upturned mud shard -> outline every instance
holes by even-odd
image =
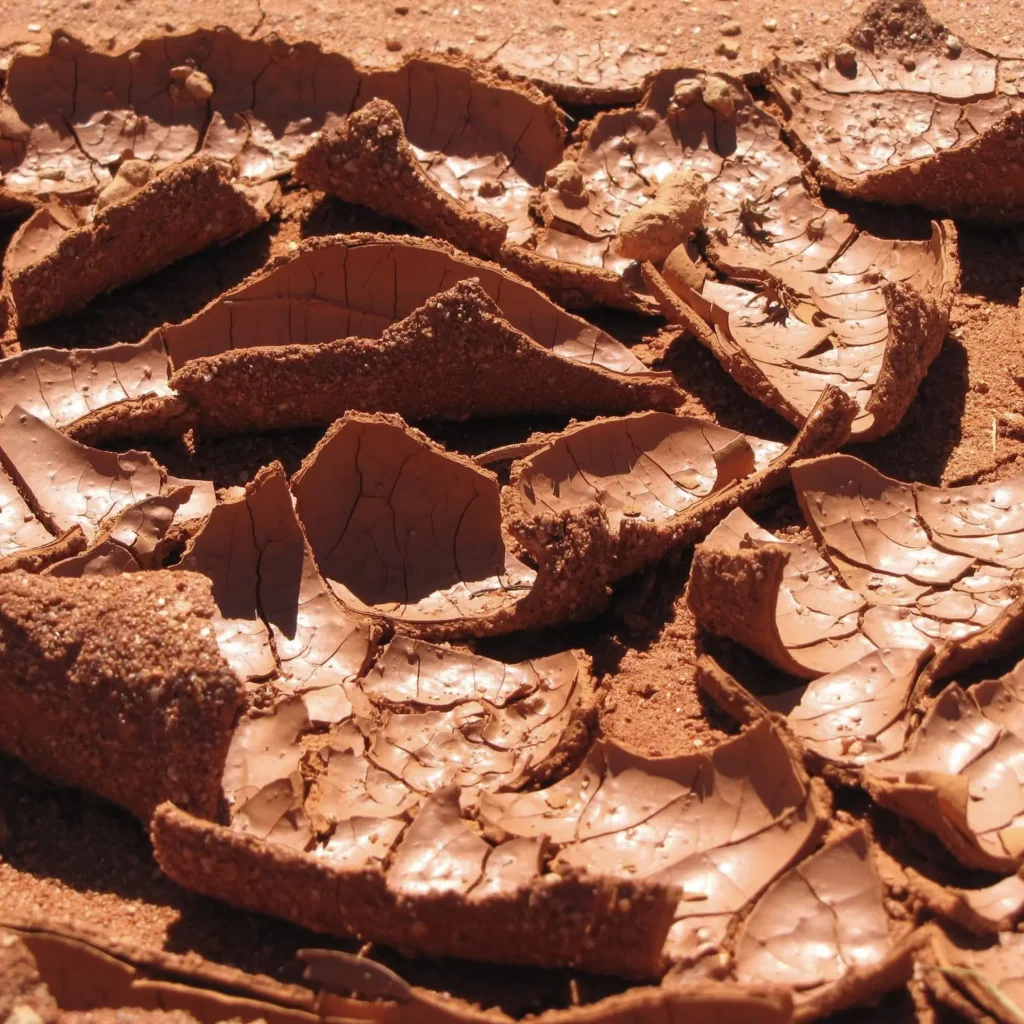
[[[225,168],[208,157],[199,157],[161,172],[137,190],[120,196],[109,205],[64,208],[55,200],[33,212],[11,241],[4,256],[2,297],[16,326],[25,327],[77,310],[98,295],[155,272],[214,243],[227,241],[259,226],[275,211],[280,192],[273,182],[247,188],[234,184]]]
[[[241,683],[220,655],[210,628],[214,610],[208,581],[197,575],[148,572],[83,579],[32,576],[16,572],[0,575],[0,654],[6,667],[0,686],[6,711],[0,722],[0,745],[50,779],[90,790],[127,808],[146,821],[160,802],[171,799],[202,814],[215,815],[220,801],[220,771],[243,694]]]
[[[697,547],[689,587],[690,600],[702,626],[747,645],[785,672],[809,679],[846,669],[881,648],[936,649],[926,671],[934,679],[1009,648],[1020,636],[1021,620],[1016,581],[1020,557],[1015,493],[1021,482],[1019,476],[991,484],[952,488],[898,483],[851,456],[836,455],[794,465],[792,474],[798,498],[816,539],[782,540],[763,530],[741,512],[734,512]]]
[[[952,683],[933,702],[898,757],[871,765],[863,782],[878,802],[911,818],[939,836],[959,860],[971,866],[1005,873],[1018,869],[1024,857],[1024,780],[1019,773],[1020,752],[1024,747],[1024,664],[1004,676],[964,689]]]
[[[0,136],[0,169],[6,194],[41,205],[11,249],[5,271],[8,295],[24,325],[80,306],[98,292],[131,280],[214,242],[251,229],[267,217],[277,191],[271,180],[291,171],[297,158],[317,137],[364,105],[389,103],[409,139],[403,152],[425,184],[501,227],[521,235],[531,194],[541,185],[545,171],[560,159],[564,130],[556,106],[531,87],[502,81],[481,69],[451,61],[412,59],[393,71],[369,72],[308,42],[293,47],[278,38],[250,40],[224,28],[142,41],[128,51],[111,54],[94,52],[64,32],[55,33],[48,54],[19,54],[6,80]],[[53,276],[85,253],[93,255],[75,288],[47,292]],[[134,249],[135,260],[110,255],[111,246]],[[190,202],[179,202],[181,188],[188,187]]]
[[[796,141],[800,153],[823,186],[862,200],[899,204],[915,204],[955,216],[991,223],[1017,222],[1024,218],[1024,184],[1017,169],[1024,158],[1020,132],[1024,119],[1024,97],[1019,90],[1024,64],[1017,54],[1003,57],[973,48],[934,21],[920,0],[910,3],[879,0],[845,42],[815,60],[778,64],[770,69],[769,79],[774,95],[785,111],[787,130]],[[916,30],[908,42],[902,26],[913,21]]]

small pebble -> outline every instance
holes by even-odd
[[[385,41],[386,49],[392,52],[396,52],[401,50],[403,45],[401,40],[393,36],[388,36]]]
[[[766,18],[763,22],[764,29],[769,32],[776,32],[778,25],[776,18]]]
[[[663,56],[667,55],[668,51],[668,47],[663,44],[657,44],[654,48],[655,55],[659,56]]]
[[[37,33],[41,31],[41,25],[37,23],[31,23],[26,26],[29,32]]]
[[[737,59],[740,51],[738,45],[732,41],[722,40],[716,48],[716,53],[731,60]]]
[[[905,55],[901,60],[902,66],[908,71],[913,71],[916,67],[916,61],[910,55]]]
[[[835,66],[841,73],[848,74],[855,74],[857,66],[856,52],[853,47],[848,44],[841,44],[834,50],[834,60]]]
[[[958,57],[962,51],[962,44],[957,36],[950,34],[945,38],[945,44],[947,51],[951,57]]]
[[[394,8],[394,12],[399,15],[404,15],[408,14],[410,9],[407,4],[397,4]]]
[[[735,21],[729,21],[722,25],[720,29],[721,34],[729,37],[739,36],[742,32],[742,27],[740,23]]]

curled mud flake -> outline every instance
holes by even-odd
[[[1017,932],[1001,932],[985,945],[958,932],[937,929],[932,931],[930,944],[918,955],[918,972],[927,987],[940,1003],[968,1019],[992,1020],[1007,1024],[1018,1024],[1024,1014],[1024,972],[1021,967],[1024,950],[1024,936]]]
[[[464,623],[466,628],[510,612],[535,584],[537,574],[507,550],[502,534],[498,488],[493,476],[456,457],[442,453],[398,422],[352,415],[334,425],[293,479],[298,513],[321,572],[340,599],[352,609],[412,623]]]
[[[219,776],[242,697],[241,685],[219,653],[207,626],[213,611],[208,582],[200,576],[156,571],[74,579],[10,573],[0,576],[0,657],[7,669],[0,684],[6,713],[0,720],[0,745],[48,778],[95,792],[148,821],[156,804],[169,799],[209,816],[216,815],[220,794]],[[144,761],[151,770],[138,770]]]
[[[118,454],[90,448],[68,438],[41,420],[15,405],[0,425],[0,461],[29,501],[35,512],[53,533],[62,533],[78,525],[90,542],[107,533],[126,509],[147,499],[169,496],[184,485],[193,487],[187,502],[178,504],[174,518],[178,524],[205,515],[212,507],[214,499],[212,485],[170,477],[146,452],[130,451]]]
[[[769,84],[783,107],[790,134],[795,138],[799,152],[823,186],[862,200],[900,204],[915,204],[967,219],[1002,222],[1024,218],[1024,192],[1016,176],[999,171],[1021,158],[1020,130],[1024,119],[1024,100],[1017,85],[1021,72],[1021,60],[981,52],[951,36],[941,40],[939,29],[920,0],[914,0],[912,17],[926,27],[913,34],[910,53],[889,32],[875,33],[868,47],[861,26],[853,30],[849,41],[819,59],[776,64],[769,72]],[[891,0],[875,7],[893,6]]]
[[[785,714],[794,733],[808,748],[829,761],[857,765],[893,756],[901,750],[909,724],[907,717],[911,694],[921,669],[932,653],[928,647],[920,650],[883,648],[866,656],[845,669],[820,677],[806,686],[761,699],[769,709]]]
[[[233,184],[223,166],[205,156],[168,169],[137,188],[127,178],[115,177],[105,188],[100,201],[70,221],[66,214],[57,215],[53,206],[32,216],[12,239],[4,259],[4,295],[18,327],[25,327],[80,308],[97,295],[146,276],[186,256],[249,231],[264,223],[277,204],[279,189],[271,183],[246,190]]]
[[[828,384],[843,389],[861,408],[852,435],[868,439],[887,433],[900,421],[944,338],[958,274],[952,227],[935,224],[930,242],[893,242],[862,235],[842,239],[823,264],[806,268],[775,256],[784,242],[774,239],[769,253],[755,263],[734,251],[736,242],[713,246],[712,262],[742,278],[742,267],[761,268],[753,277],[763,282],[759,289],[700,278],[698,288],[671,268],[663,280],[652,267],[644,275],[668,317],[691,328],[743,388],[798,426]],[[748,240],[762,237],[771,219],[761,206],[740,206],[740,227]],[[806,222],[823,226],[821,219]]]
[[[785,716],[792,734],[818,759],[829,764],[852,767],[895,756],[902,751],[909,726],[912,692],[923,667],[933,653],[931,647],[918,650],[884,648],[866,655],[844,669],[823,675],[808,684],[774,693],[751,693],[710,659],[702,660],[697,681],[723,709],[742,722],[755,721],[774,712]]]
[[[246,489],[244,497],[219,504],[191,542],[177,568],[201,572],[211,578],[218,612],[214,627],[223,654],[244,679],[259,679],[277,675],[276,685],[284,691],[310,695],[318,720],[341,720],[352,712],[348,689],[365,669],[376,645],[371,627],[342,612],[319,575],[294,511],[282,467],[276,463],[262,470]]]
[[[98,410],[150,396],[165,397],[172,393],[168,385],[168,362],[160,337],[154,334],[138,344],[117,344],[97,349],[34,349],[0,360],[0,420],[16,405],[54,427],[64,429]]]
[[[1024,914],[1024,879],[1020,871],[993,884],[978,888],[960,888],[944,885],[909,868],[906,872],[909,887],[915,898],[934,914],[963,928],[975,935],[987,936],[1014,930]]]
[[[434,297],[401,321],[384,329],[381,339],[352,338],[319,344],[239,349],[187,362],[171,379],[172,386],[189,403],[203,429],[225,433],[326,424],[349,411],[394,412],[414,420],[593,412],[622,412],[647,407],[675,408],[684,397],[668,373],[611,371],[585,358],[563,358],[513,327],[476,280],[463,280]]]
[[[792,471],[798,497],[807,518],[845,582],[876,606],[864,619],[865,632],[880,644],[879,634],[896,631],[904,636],[901,645],[913,645],[922,637],[931,642],[961,640],[997,625],[1003,612],[1013,617],[1014,576],[1022,559],[1017,514],[1008,506],[1021,485],[1018,476],[996,484],[955,488],[937,488],[903,484],[886,477],[859,460],[846,456],[834,456],[798,464]]]
[[[999,511],[998,503],[1014,492],[1016,477],[995,486],[941,489],[899,484],[849,456],[827,456],[793,465],[792,474],[798,498],[824,554],[810,541],[780,541],[734,512],[696,550],[688,592],[699,621],[706,628],[744,643],[785,671],[808,678],[844,669],[876,649],[936,650],[926,669],[929,679],[946,676],[982,658],[1010,649],[1020,629],[1022,613],[1015,580],[1018,551],[1011,539],[1001,554],[979,534],[946,546],[941,526],[955,533],[959,521],[970,531],[1004,526],[1013,539],[1013,516]],[[932,517],[940,527],[932,530],[926,517]],[[956,553],[961,550],[982,552],[980,556]],[[731,580],[723,595],[723,574]],[[946,506],[961,510],[951,517]]]
[[[625,519],[654,523],[670,521],[700,500],[766,467],[785,450],[783,445],[760,441],[757,461],[750,441],[741,434],[700,420],[668,414],[650,413],[628,418],[607,420],[565,433],[523,461],[515,477],[524,507],[536,514],[574,508],[595,502],[601,505],[613,530],[619,530]],[[728,449],[731,457],[720,468],[717,457]]]
[[[533,230],[529,206],[538,193],[547,172],[563,158],[564,128],[556,107],[533,91],[475,75],[465,68],[414,59],[403,68],[393,82],[386,76],[373,76],[376,95],[337,126],[322,133],[297,163],[297,175],[311,186],[369,206],[383,214],[398,217],[431,234],[483,255],[496,256],[506,238],[515,245],[526,240]]]
[[[303,703],[299,698],[289,698],[276,705],[269,714],[250,713],[242,717],[232,737],[224,766],[222,785],[229,809],[232,829],[277,843],[283,843],[303,850],[312,840],[312,832],[303,808],[303,784],[299,768],[303,755],[302,736],[312,728]]]
[[[808,679],[843,669],[876,650],[876,645],[862,632],[861,617],[869,603],[860,595],[848,589],[810,541],[783,541],[759,527],[738,508],[722,521],[695,550],[687,597],[702,627],[744,643],[785,672]]]
[[[1004,872],[1018,869],[1024,857],[1024,685],[1024,667],[1020,666],[1000,679],[979,683],[965,691],[954,683],[945,689],[931,706],[900,757],[873,766],[864,781],[878,802],[910,817],[938,835],[958,859],[971,866]]]
[[[901,947],[884,908],[884,891],[865,832],[856,829],[798,864],[771,885],[745,921],[736,943],[736,976],[740,981],[774,983],[793,987],[797,1006],[803,1005],[806,1020],[871,999],[906,980],[911,974],[910,949]]]
[[[190,360],[239,348],[293,345],[313,345],[347,338],[380,339],[387,328],[409,316],[436,295],[469,278],[476,278],[507,322],[540,345],[565,359],[593,364],[618,373],[650,373],[642,362],[607,334],[561,308],[530,285],[496,265],[466,255],[441,242],[406,237],[360,234],[306,242],[292,255],[274,261],[237,288],[225,294],[183,324],[161,329],[173,365],[179,369]]]
[[[521,794],[489,793],[481,798],[480,813],[483,821],[510,835],[528,838],[545,837],[559,849],[553,865],[611,879],[652,879],[679,887],[680,898],[663,955],[683,966],[718,948],[736,917],[780,873],[812,847],[823,829],[825,814],[776,730],[764,721],[736,739],[724,742],[711,753],[671,758],[644,758],[607,740],[598,743],[575,773],[545,789]]]
[[[515,463],[502,503],[541,528],[554,516],[577,513],[596,504],[618,545],[615,578],[626,575],[703,536],[743,501],[785,483],[786,467],[804,451],[830,449],[844,443],[853,414],[852,404],[834,389],[820,401],[804,429],[789,448],[692,418],[654,412],[570,427]]]
[[[62,576],[114,575],[123,572],[131,572],[160,568],[165,539],[173,538],[173,530],[179,509],[190,501],[193,490],[191,484],[168,493],[148,498],[129,506],[117,515],[100,540],[81,553],[55,563],[43,571],[45,575]]]

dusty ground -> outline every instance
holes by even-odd
[[[46,45],[48,31],[59,26],[114,49],[147,34],[218,22],[252,33],[316,39],[369,65],[393,62],[414,46],[457,47],[521,73],[530,69],[560,97],[573,97],[581,86],[634,96],[644,74],[664,62],[745,69],[799,45],[814,47],[845,32],[868,4],[862,0],[769,3],[741,0],[630,0],[613,9],[576,0],[535,0],[392,4],[354,0],[334,6],[279,0],[187,0],[173,4],[160,0],[6,0],[0,4],[0,53],[8,55],[19,45]],[[286,925],[230,910],[176,888],[155,868],[144,832],[135,821],[92,798],[55,789],[9,760],[0,760],[0,916],[42,915],[149,945],[187,953],[296,981],[295,949],[326,943]],[[970,483],[1020,471],[1024,447],[1005,422],[1024,411],[1024,358],[1018,301],[1024,281],[1024,229],[999,231],[961,226],[962,292],[955,305],[951,332],[902,426],[886,439],[856,451],[893,476],[937,483]],[[603,620],[555,636],[521,636],[481,646],[485,653],[522,656],[567,643],[588,649],[606,686],[605,728],[660,755],[715,742],[730,725],[703,705],[687,669],[700,641],[681,596],[688,564],[685,558],[626,582]],[[288,193],[282,218],[224,249],[207,252],[95,303],[72,319],[55,321],[23,333],[22,344],[94,345],[136,340],[165,320],[181,320],[303,236],[385,227],[374,215],[297,189]],[[727,425],[779,440],[792,435],[789,426],[744,395],[700,346],[656,322],[603,314],[601,325],[673,370],[692,398],[690,412],[711,415]],[[520,1012],[568,1003],[569,973],[487,968],[485,996],[480,972],[455,965],[402,963],[405,976]],[[291,471],[316,440],[309,435],[208,443],[192,455],[172,445],[155,453],[176,473],[209,476],[219,485],[240,483],[271,457],[281,457]],[[928,5],[948,27],[981,46],[1009,53],[1024,36],[1022,0],[934,0]],[[511,424],[498,427],[424,428],[448,445],[474,451],[557,424]],[[763,511],[761,519],[770,529],[801,521],[785,497]],[[913,1019],[908,1000],[899,992],[884,1004],[890,1019]],[[875,230],[903,230],[909,225],[855,210]],[[724,39],[740,47],[735,61],[714,52]],[[603,994],[595,981],[582,981],[582,997]],[[927,219],[910,211],[904,218],[922,232]],[[753,657],[737,655],[746,672],[760,671]],[[736,36],[720,32],[731,21],[741,26]],[[555,52],[565,57],[561,64],[538,60]]]
[[[455,47],[482,60],[492,61],[514,73],[531,75],[568,99],[581,90],[598,90],[610,98],[637,97],[645,74],[663,65],[715,67],[746,74],[780,53],[811,52],[848,31],[868,5],[868,0],[594,0],[399,0],[352,0],[328,5],[306,0],[83,0],[5,0],[0,6],[0,54],[6,59],[20,45],[47,46],[48,32],[60,26],[103,48],[118,49],[144,36],[204,25],[225,24],[256,37],[272,33],[291,39],[313,39],[370,67],[395,63],[410,49]],[[980,47],[1007,53],[1022,45],[1024,14],[1021,0],[928,0],[933,15]],[[735,57],[716,52],[735,46]]]

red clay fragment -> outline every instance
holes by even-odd
[[[211,625],[224,658],[244,680],[273,679],[275,687],[288,694],[346,687],[363,672],[376,647],[375,634],[365,623],[345,613],[334,600],[318,574],[295,514],[282,467],[277,462],[263,469],[247,487],[244,497],[221,502],[191,540],[176,570],[196,571],[210,578],[216,611]]]
[[[159,335],[152,334],[137,344],[117,344],[97,349],[69,349],[37,348],[0,360],[0,421],[17,405],[54,428],[65,430],[99,410],[150,397],[168,397],[172,392],[168,385],[168,361]]]
[[[157,860],[168,875],[189,888],[240,906],[287,919],[318,931],[361,935],[405,949],[493,962],[508,961],[541,965],[570,964],[587,969],[641,979],[660,976],[660,948],[671,921],[674,889],[666,885],[591,880],[575,874],[541,879],[468,900],[462,892],[440,889],[417,895],[392,892],[379,868],[345,870],[279,844],[271,845],[205,821],[165,803],[153,818],[152,837]],[[323,901],[322,892],[345,893],[342,899]]]
[[[618,373],[652,374],[650,370],[615,339],[582,319],[566,312],[537,290],[495,264],[473,258],[443,242],[406,236],[356,234],[306,240],[295,253],[274,259],[241,285],[215,300],[184,323],[159,329],[174,369],[181,369],[188,361],[241,348],[318,344],[347,338],[380,339],[386,329],[421,308],[431,298],[463,281],[474,277],[513,327],[564,359],[596,365]]]
[[[839,387],[859,404],[860,411],[853,428],[853,437],[866,440],[887,434],[901,421],[928,369],[942,346],[959,277],[955,230],[951,222],[933,223],[930,242],[895,242],[878,239],[864,233],[821,268],[806,270],[773,260],[748,265],[754,279],[766,281],[763,291],[707,280],[699,293],[680,283],[674,292],[653,266],[644,265],[644,277],[668,318],[693,331],[743,389],[798,426],[827,384]]]
[[[622,413],[649,407],[673,409],[685,399],[668,372],[615,372],[595,363],[561,357],[512,326],[476,280],[464,280],[433,297],[403,320],[386,328],[379,339],[350,338],[318,344],[298,344],[238,349],[189,361],[171,377],[171,386],[190,404],[197,427],[211,432],[227,433],[328,424],[348,411],[393,412],[411,420],[558,414]]]
[[[444,452],[395,418],[350,414],[335,424],[292,480],[298,513],[320,569],[337,596],[357,613],[378,615],[429,636],[493,633],[591,616],[606,603],[608,584],[696,538],[733,508],[783,483],[790,462],[804,453],[842,444],[853,412],[845,398],[833,390],[788,450],[693,420],[652,413],[576,426],[513,467],[511,484],[500,497],[495,477],[472,462]],[[653,485],[670,503],[648,502],[647,514],[629,515],[619,495],[642,492]],[[661,447],[679,450],[674,479],[662,481],[657,464]],[[601,489],[584,484],[564,491],[564,481],[577,475],[604,478]],[[586,466],[580,471],[570,456],[577,447]],[[610,462],[604,450],[614,440],[615,456]],[[552,504],[555,490],[570,496]],[[644,482],[652,471],[658,479]]]
[[[963,488],[938,488],[892,481],[856,458],[836,454],[798,464],[791,469],[798,499],[819,543],[808,540],[781,541],[736,511],[697,547],[687,591],[701,626],[750,646],[782,670],[809,679],[845,669],[879,648],[936,649],[917,686],[923,691],[931,681],[1012,648],[1024,628],[1015,579],[1022,557],[1016,497],[1021,478]]]
[[[835,840],[787,872],[770,887],[745,920],[736,942],[736,976],[741,982],[789,985],[795,989],[795,1021],[813,1021],[855,1005],[872,1005],[881,995],[907,982],[912,975],[914,940],[907,925],[891,921],[885,909],[883,884],[875,866],[871,842],[862,830],[854,830]]]
[[[1016,773],[1024,743],[1024,719],[1019,710],[1024,700],[1024,663],[999,679],[976,684],[967,691],[952,683],[933,702],[899,757],[870,766],[864,777],[864,785],[879,803],[909,817],[935,833],[959,860],[970,866],[998,872],[1016,871],[1024,859],[1024,779]]]
[[[148,572],[83,579],[30,576],[18,572],[0,575],[0,655],[6,668],[0,681],[5,714],[0,717],[0,747],[60,784],[83,787],[129,810],[146,822],[158,803],[170,798],[204,815],[216,814],[220,801],[220,772],[243,688],[218,652],[209,627],[214,611],[207,582],[197,575]],[[54,614],[60,615],[61,630],[51,627]]]
[[[1001,57],[966,45],[933,20],[922,0],[878,0],[843,44],[816,60],[776,64],[769,70],[769,85],[786,115],[788,132],[805,162],[824,187],[861,200],[901,205],[914,204],[965,219],[1000,225],[1024,219],[1024,182],[1011,169],[1024,161],[1024,99],[1018,86],[1024,63],[1018,56]],[[914,42],[909,48],[904,34],[890,25],[915,24]]]
[[[102,209],[86,222],[65,229],[44,209],[30,217],[11,241],[5,255],[3,295],[18,327],[25,327],[80,308],[97,295],[150,274],[213,243],[225,241],[254,229],[266,220],[277,203],[278,189],[273,183],[245,189],[233,184],[225,170],[209,157],[201,157],[165,171],[136,192]]]
[[[450,241],[467,251],[493,260],[498,256],[509,226],[492,214],[465,205],[459,200],[476,198],[459,187],[457,197],[450,195],[427,173],[407,139],[402,119],[394,105],[385,99],[374,99],[344,120],[338,127],[322,133],[296,163],[295,176],[309,187],[333,194],[344,201],[363,204],[382,214],[416,226],[429,235]],[[503,197],[507,189],[499,177],[485,178],[477,188]],[[507,210],[528,225],[528,189],[519,204],[521,211]],[[460,179],[452,174],[451,180],[458,184]]]
[[[79,526],[89,543],[107,535],[119,522],[120,513],[144,500],[165,497],[189,487],[187,501],[175,500],[173,523],[180,526],[207,515],[216,503],[212,485],[206,481],[186,481],[170,476],[147,452],[131,451],[118,454],[88,447],[72,440],[16,405],[0,425],[0,465],[7,471],[48,531],[54,536]]]

